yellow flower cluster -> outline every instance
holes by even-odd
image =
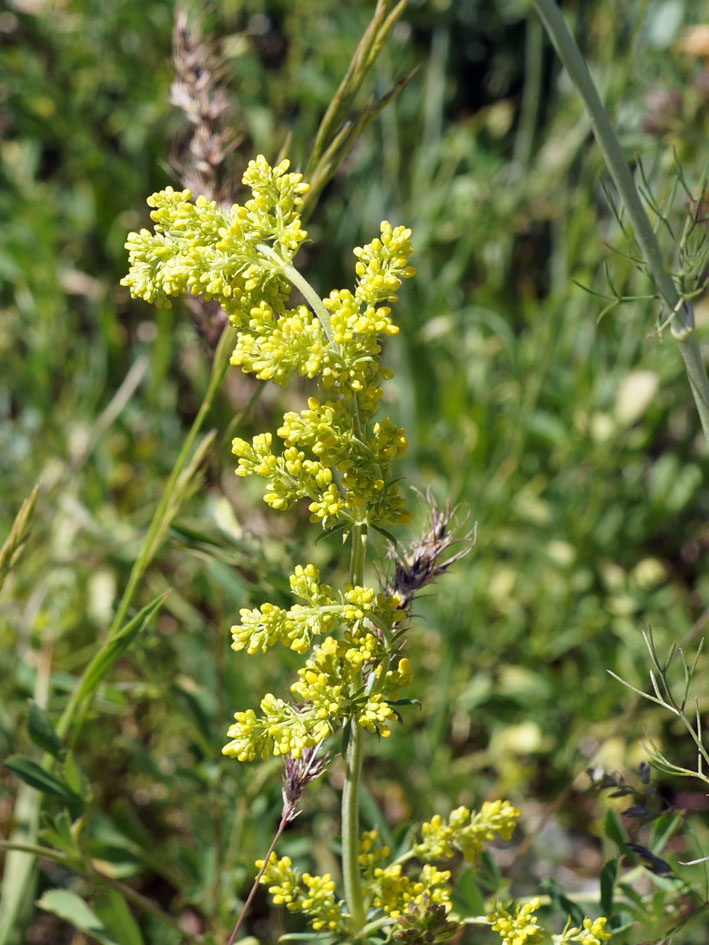
[[[233,365],[240,366],[245,373],[254,373],[259,380],[271,380],[284,386],[295,373],[313,379],[318,373],[325,358],[328,345],[320,320],[305,306],[301,305],[294,309],[277,311],[267,302],[263,300],[250,309],[248,323],[238,337],[231,359]]]
[[[502,945],[534,945],[543,941],[543,936],[538,926],[538,918],[532,914],[539,909],[541,900],[537,897],[524,904],[513,904],[513,913],[500,906],[486,918],[492,923],[492,929],[500,933]]]
[[[271,452],[272,437],[269,432],[254,437],[251,444],[239,438],[233,439],[232,452],[239,457],[239,464],[236,470],[238,476],[258,475],[268,479],[263,501],[276,510],[288,510],[300,499],[308,498],[312,500],[309,506],[312,521],[321,521],[325,527],[336,522],[345,508],[345,501],[339,489],[333,482],[331,469],[316,461],[306,459],[305,454],[294,447],[288,447],[279,457]]]
[[[606,917],[600,917],[594,920],[587,918],[583,919],[582,927],[567,927],[560,937],[555,937],[555,945],[565,945],[565,943],[578,943],[578,945],[601,945],[612,937],[611,933],[605,929],[607,921]]]
[[[362,832],[360,836],[359,861],[363,877],[367,881],[372,881],[374,877],[374,870],[385,864],[390,855],[390,849],[388,845],[378,845],[379,833],[376,828],[371,830]]]
[[[240,761],[253,761],[257,756],[264,759],[271,755],[290,755],[295,758],[299,758],[304,749],[315,746],[331,733],[331,719],[337,719],[341,713],[341,704],[337,690],[334,686],[329,693],[329,700],[325,717],[319,714],[324,710],[322,705],[316,710],[311,707],[296,707],[268,693],[261,700],[260,707],[262,715],[258,717],[252,709],[235,713],[234,721],[226,733],[232,739],[222,749],[223,753]]]
[[[225,211],[201,196],[192,204],[190,190],[176,191],[169,187],[148,199],[155,232],[144,229],[129,234],[126,244],[129,253],[130,271],[121,283],[129,287],[132,295],[157,305],[170,307],[170,298],[189,293],[216,300],[237,324],[245,321],[253,307],[265,302],[280,313],[284,311],[284,302],[291,289],[280,268],[266,263],[258,246],[267,245],[286,263],[290,262],[308,233],[302,229],[299,211],[308,185],[302,182],[302,174],[288,173],[289,161],[284,161],[272,168],[262,155],[249,163],[242,182],[251,188],[254,197],[243,206],[235,205]]]
[[[497,836],[504,840],[510,840],[521,812],[506,801],[497,800],[493,802],[484,802],[479,812],[472,813],[466,806],[461,806],[452,812],[447,821],[436,814],[430,821],[423,824],[421,829],[422,841],[414,846],[414,852],[420,859],[429,860],[453,857],[457,852],[461,852],[466,861],[473,862],[482,848]]]
[[[288,413],[279,432],[286,444],[280,457],[272,453],[270,435],[257,436],[250,445],[239,439],[234,441],[239,476],[256,474],[268,480],[263,499],[273,508],[287,510],[302,498],[308,500],[312,519],[327,528],[337,524],[367,523],[386,528],[409,520],[388,468],[407,450],[403,431],[384,420],[368,429],[381,397],[381,382],[392,375],[380,363],[381,339],[396,333],[389,308],[403,279],[416,273],[409,263],[411,230],[382,222],[379,237],[356,249],[356,291],[334,290],[325,300],[305,291],[311,306],[285,307],[293,285],[308,286],[293,266],[294,256],[308,235],[301,225],[300,210],[308,187],[300,174],[289,172],[288,160],[272,168],[262,155],[249,163],[242,182],[252,190],[252,199],[224,210],[202,196],[192,202],[190,192],[168,188],[149,197],[154,233],[146,229],[128,235],[130,271],[122,281],[134,296],[168,307],[172,297],[193,293],[218,302],[239,330],[231,362],[262,379],[284,384],[295,374],[320,379],[332,399],[321,405],[314,399],[300,416]],[[337,484],[332,474],[335,468],[341,476]]]
[[[349,612],[353,621],[344,640],[328,636],[312,652],[290,689],[298,698],[298,705],[291,705],[269,693],[261,700],[259,717],[252,709],[235,713],[234,720],[227,733],[231,740],[223,749],[223,753],[242,761],[288,754],[298,758],[304,749],[316,745],[347,719],[353,719],[358,725],[382,737],[388,737],[391,732],[390,724],[398,718],[390,703],[397,701],[401,689],[412,680],[411,663],[402,656],[394,669],[381,670],[387,653],[380,637],[356,628],[364,617],[356,598],[369,597],[369,588],[351,588],[345,593],[354,599],[336,607],[338,618]],[[245,646],[250,638],[259,643],[269,638],[270,626],[261,626],[254,631],[247,631],[239,643]],[[361,666],[377,662],[370,675],[371,685],[362,687]],[[275,621],[288,638],[287,616]],[[260,611],[246,613],[259,615],[267,620],[271,613],[262,606]],[[382,612],[392,614],[391,609],[385,607]]]
[[[386,221],[382,221],[380,228],[380,239],[374,239],[368,246],[355,248],[354,253],[358,260],[356,265],[357,281],[356,296],[367,304],[374,304],[387,300],[393,302],[397,300],[396,292],[401,284],[401,279],[410,277],[416,274],[415,268],[408,266],[408,259],[411,253],[410,237],[411,230],[402,226],[394,228]]]
[[[291,859],[287,856],[280,859],[273,852],[259,883],[266,885],[276,905],[285,905],[290,912],[300,912],[310,917],[312,926],[315,931],[326,929],[335,932],[343,932],[345,924],[341,901],[334,896],[335,884],[330,875],[316,876],[306,873],[301,874],[292,865]],[[256,866],[259,871],[264,864],[264,860],[257,860]]]
[[[451,909],[451,890],[447,885],[451,871],[440,871],[430,864],[425,864],[417,878],[403,873],[401,861],[386,865],[390,852],[388,845],[378,845],[379,835],[377,829],[363,832],[360,839],[359,862],[368,896],[374,906],[381,909],[392,918],[399,918],[411,905],[432,904],[442,906],[446,913]]]
[[[264,652],[277,642],[303,655],[310,649],[313,637],[331,632],[338,624],[346,624],[348,629],[345,638],[352,645],[344,657],[359,664],[382,654],[380,641],[370,633],[363,633],[364,620],[388,629],[404,617],[396,599],[383,594],[376,594],[375,589],[348,585],[338,600],[330,586],[320,582],[318,569],[313,564],[297,565],[289,580],[293,595],[306,603],[293,605],[288,611],[267,602],[254,609],[241,608],[241,623],[230,628],[233,639],[232,648],[237,651],[245,650],[251,655],[259,651]]]
[[[451,875],[449,870],[442,871],[429,864],[424,864],[418,878],[402,874],[402,865],[397,863],[384,867],[376,867],[368,891],[372,897],[374,907],[382,909],[385,914],[396,919],[406,911],[409,903],[420,904],[424,899],[433,904],[442,906],[447,913],[451,908],[451,889],[447,884]]]
[[[511,911],[500,905],[487,918],[492,924],[492,929],[500,933],[502,945],[535,945],[546,939],[538,924],[538,918],[533,914],[540,908],[540,899],[537,897],[524,904],[514,903]],[[569,922],[562,934],[550,936],[556,945],[569,945],[573,943],[580,945],[602,945],[613,936],[605,928],[607,920],[604,916],[593,920],[587,918],[583,919],[582,927],[571,927]]]
[[[339,520],[346,523],[369,521],[374,524],[395,525],[406,520],[408,516],[396,486],[388,474],[391,463],[405,455],[408,445],[402,429],[386,419],[373,423],[369,435],[355,436],[351,406],[344,401],[321,403],[312,396],[305,411],[286,413],[277,434],[284,440],[285,448],[280,456],[273,453],[271,433],[256,435],[250,443],[240,438],[233,439],[232,450],[240,459],[236,472],[239,476],[257,475],[267,480],[264,501],[278,510],[290,509],[299,499],[310,498],[309,510],[313,521],[321,521],[326,528]],[[332,469],[339,473],[339,486],[333,482]],[[305,458],[307,449],[315,458]]]

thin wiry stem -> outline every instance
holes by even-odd
[[[322,774],[329,761],[329,757],[317,757],[323,742],[320,742],[316,747],[304,749],[298,760],[286,755],[284,760],[285,768],[283,779],[283,807],[280,821],[261,868],[256,876],[238,919],[226,945],[233,945],[237,935],[252,902],[264,873],[268,867],[271,856],[286,826],[298,816],[298,802],[305,788]]]
[[[288,822],[284,813],[280,821],[277,829],[264,860],[263,864],[256,876],[242,910],[226,945],[233,945],[236,939],[236,937],[248,911],[258,888],[260,881],[268,866],[270,858]]]
[[[679,348],[705,436],[709,441],[709,383],[696,336],[693,311],[690,305],[680,296],[670,273],[665,265],[655,233],[643,206],[630,169],[583,57],[568,29],[561,13],[554,0],[531,0],[573,82],[589,116],[594,134],[610,174],[621,196],[651,278],[670,315],[671,332]]]

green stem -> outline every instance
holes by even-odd
[[[514,164],[516,172],[522,173],[528,170],[532,155],[542,83],[543,33],[538,20],[530,16],[526,23],[525,46],[525,79],[521,102],[519,123],[514,144]]]
[[[233,930],[227,942],[227,945],[232,945],[235,941],[241,926],[258,889],[261,879],[269,865],[270,858],[288,822],[286,814],[284,813],[264,859],[263,864],[256,877]]]
[[[264,244],[259,244],[256,249],[271,262],[276,264],[278,271],[294,286],[298,289],[309,304],[321,323],[329,344],[333,347],[333,337],[329,314],[318,294],[297,269],[290,264],[285,262],[272,248]]]
[[[344,758],[345,762],[345,777],[342,795],[342,863],[344,892],[350,918],[352,934],[356,936],[365,924],[365,913],[359,866],[359,788],[362,765],[362,752],[363,730],[353,718],[350,722],[350,734]],[[353,585],[363,585],[366,535],[363,525],[354,525],[352,531],[352,549],[350,579]]]
[[[664,263],[659,245],[652,226],[646,214],[619,141],[611,125],[582,55],[567,27],[563,17],[554,0],[531,0],[583,102],[591,122],[592,128],[606,165],[622,199],[650,274],[657,290],[670,315],[671,332],[679,347],[704,433],[709,441],[709,383],[696,336],[692,307],[681,299],[671,275]]]

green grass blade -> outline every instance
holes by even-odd
[[[107,640],[88,665],[57,726],[57,733],[61,739],[67,734],[78,707],[95,692],[99,684],[132,641],[143,629],[163,604],[169,592],[164,592],[145,607],[117,633]]]

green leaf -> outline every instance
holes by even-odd
[[[66,809],[62,809],[57,815],[50,819],[48,825],[43,828],[40,835],[43,843],[49,845],[73,858],[80,860],[82,855],[75,836],[72,830],[72,822],[69,813]]]
[[[39,483],[33,489],[30,495],[22,504],[14,520],[10,533],[0,549],[0,589],[3,586],[6,576],[17,563],[21,553],[29,537],[33,517],[39,490]]]
[[[346,753],[351,735],[352,722],[348,720],[343,726],[341,746],[341,751],[343,758]]]
[[[71,891],[59,889],[55,889],[46,891],[36,904],[41,908],[55,915],[91,937],[102,945],[125,945],[109,934],[104,924],[81,897]]]
[[[66,782],[72,791],[86,799],[88,794],[85,778],[79,766],[74,753],[70,752],[66,757],[63,768]]]
[[[56,733],[54,727],[47,715],[35,702],[30,701],[27,724],[30,737],[37,746],[51,755],[57,760],[61,760],[67,750]]]
[[[662,814],[653,825],[653,837],[651,847],[652,853],[656,855],[660,855],[664,849],[672,835],[682,826],[683,819],[681,815],[675,812]]]
[[[77,704],[82,702],[95,691],[100,682],[127,648],[132,641],[143,629],[163,604],[169,592],[165,592],[155,599],[143,609],[112,638],[108,640],[94,657],[85,671],[80,682],[75,698]]]
[[[479,869],[478,878],[489,891],[491,893],[499,888],[502,877],[501,871],[488,850],[484,849],[480,852],[479,861]]]
[[[630,900],[636,907],[636,917],[643,918],[647,918],[650,914],[646,904],[643,899],[633,888],[630,884],[622,882],[618,884],[618,888],[628,900]]]
[[[107,895],[96,902],[94,907],[99,918],[103,923],[109,933],[122,945],[145,945],[142,934],[123,895],[118,890],[109,889]]]
[[[574,925],[582,926],[584,918],[584,913],[580,906],[567,898],[559,884],[551,878],[547,878],[541,883],[542,888],[550,897],[553,906],[559,910],[562,914],[568,915],[571,919]]]
[[[453,901],[457,912],[462,916],[477,916],[485,913],[485,903],[484,898],[476,880],[477,871],[473,869],[466,869],[460,877],[453,891]]]
[[[15,755],[7,759],[6,764],[21,780],[43,793],[59,797],[67,801],[76,802],[82,800],[65,781],[46,771],[38,764],[27,756]]]
[[[604,831],[607,837],[615,842],[618,847],[624,850],[628,840],[628,836],[626,831],[618,814],[612,810],[608,810],[604,819]]]
[[[613,915],[614,907],[614,889],[619,867],[619,860],[616,858],[608,861],[604,866],[601,872],[600,879],[600,899],[601,911],[605,916],[609,918]]]

